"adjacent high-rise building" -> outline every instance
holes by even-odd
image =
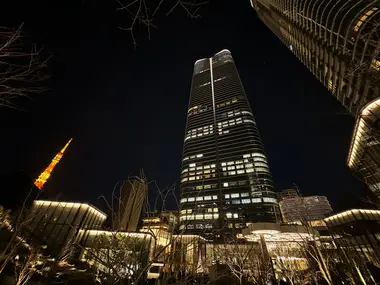
[[[305,65],[357,119],[348,159],[348,165],[361,180],[367,184],[376,203],[380,201],[380,103],[380,0],[368,1],[358,0],[251,0],[251,5],[256,11],[258,16],[272,31]]]
[[[356,115],[365,104],[380,96],[380,55],[379,51],[380,29],[379,25],[380,19],[380,0],[371,1],[355,0],[251,0],[251,5],[256,11],[258,16],[272,31],[334,95],[351,113]]]
[[[299,197],[300,196],[298,190],[291,188],[287,189],[285,189],[280,192],[277,193],[279,201],[281,201],[285,199],[294,198]]]
[[[117,201],[114,201],[115,210],[113,214],[113,227],[115,230],[135,232],[137,231],[138,224],[139,224],[144,202],[146,201],[147,195],[147,186],[146,182],[142,179],[138,177],[130,177],[123,182],[119,189],[119,193],[117,197]]]
[[[286,223],[302,223],[306,221],[313,221],[322,220],[333,212],[332,208],[326,196],[309,196],[303,197],[297,196],[295,197],[290,197],[282,199],[279,203],[280,208],[283,220]]]
[[[277,222],[279,218],[278,204],[264,148],[246,95],[237,70],[231,54],[228,50],[222,50],[210,58],[199,59],[195,62],[187,118],[182,161],[180,188],[181,195],[180,206],[180,229],[188,233],[214,234],[230,228],[239,230],[244,227],[250,222]]]

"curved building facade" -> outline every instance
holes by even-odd
[[[335,96],[352,114],[356,115],[365,104],[380,96],[380,53],[380,0],[371,1],[363,0],[251,0],[251,4],[259,17],[276,35]]]
[[[248,101],[231,54],[228,50],[223,50],[212,57],[196,61],[194,67],[190,98],[189,102],[182,160],[180,190],[181,194],[180,205],[180,230],[198,234],[213,235],[218,232],[238,230],[245,227],[247,222],[275,222],[280,219],[278,205],[264,148]]]

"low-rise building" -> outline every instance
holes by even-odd
[[[38,241],[46,244],[48,253],[52,255],[58,254],[70,241],[74,241],[80,230],[91,229],[99,229],[103,224],[107,217],[104,213],[89,204],[83,203],[65,202],[51,201],[35,200],[30,210],[30,220],[28,221],[29,229],[33,237],[38,239]]]

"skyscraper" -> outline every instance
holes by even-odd
[[[319,220],[323,219],[329,215],[333,212],[332,208],[326,196],[314,196],[300,197],[295,197],[290,197],[282,199],[279,203],[280,208],[283,220],[286,223],[292,223],[303,222],[308,221]]]
[[[230,228],[239,230],[245,226],[247,222],[276,222],[279,218],[278,205],[263,145],[246,95],[232,57],[228,50],[223,50],[210,58],[200,59],[195,62],[187,118],[182,161],[180,188],[181,195],[180,204],[180,230],[190,233],[214,234]]]
[[[115,230],[127,231],[131,231],[133,232],[137,231],[137,227],[139,222],[142,211],[143,204],[146,200],[147,196],[147,186],[146,182],[142,179],[138,177],[130,177],[123,182],[119,189],[119,194],[117,200],[115,204],[117,208],[114,214],[113,221],[114,222],[113,226]]]
[[[380,150],[380,82],[380,0],[369,1],[359,0],[251,0],[251,5],[256,11],[258,16],[271,30],[304,64],[357,119],[348,159],[348,165],[361,180],[366,183],[371,191],[371,196],[378,202],[380,198],[380,162],[379,158]]]
[[[379,51],[380,29],[380,1],[346,0],[251,0],[251,5],[256,11],[258,16],[272,31],[305,65],[331,92],[352,114],[356,115],[365,104],[380,96],[380,55]]]

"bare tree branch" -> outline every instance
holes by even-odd
[[[22,24],[17,30],[0,27],[0,107],[5,107],[17,109],[20,109],[16,101],[21,98],[28,98],[32,94],[41,93],[47,89],[43,85],[43,83],[46,79],[42,72],[46,67],[48,59],[43,59],[41,53],[42,49],[37,49],[34,45],[29,51],[24,43],[22,33]]]
[[[152,23],[156,20],[160,10],[168,10],[164,14],[167,16],[174,12],[178,7],[184,10],[189,18],[196,19],[200,17],[199,11],[201,7],[206,5],[209,1],[191,0],[187,1],[179,0],[172,1],[168,0],[160,0],[155,3],[150,2],[146,0],[116,0],[120,6],[117,10],[123,12],[127,13],[127,17],[130,18],[130,22],[129,26],[125,27],[118,27],[122,30],[125,30],[130,32],[133,43],[136,49],[137,45],[136,39],[134,31],[137,24],[146,28],[148,35],[148,39],[152,38],[151,37],[151,29],[158,27]],[[169,8],[162,8],[167,2]]]

